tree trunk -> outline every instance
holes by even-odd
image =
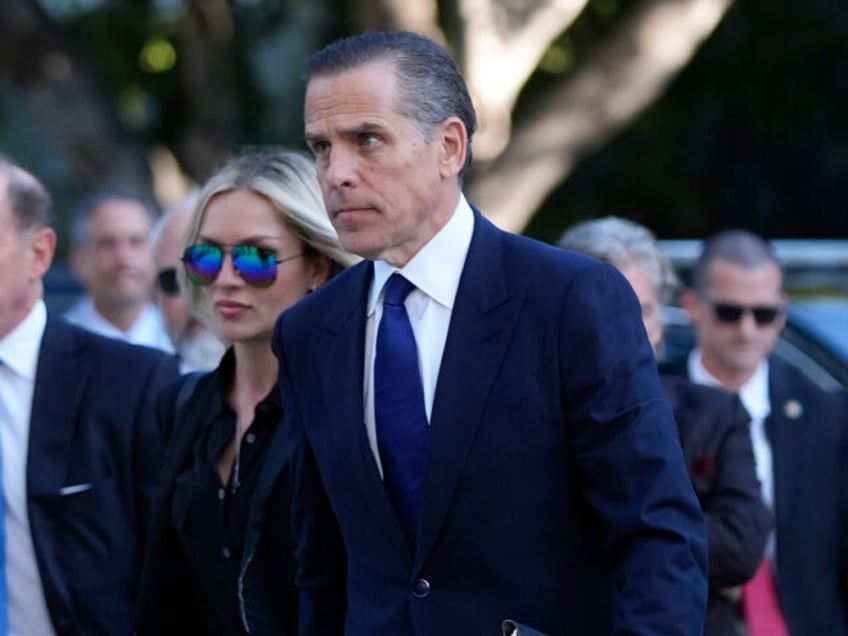
[[[667,85],[687,64],[699,46],[714,29],[731,5],[732,0],[645,0],[616,30],[572,77],[551,86],[547,93],[537,99],[520,122],[514,122],[510,142],[496,160],[472,174],[468,189],[470,198],[499,226],[517,232],[521,231],[547,196],[565,179],[582,156],[600,147],[655,101]]]

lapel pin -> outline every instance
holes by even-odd
[[[798,419],[803,413],[803,408],[800,402],[794,399],[790,399],[785,402],[783,408],[783,412],[785,416],[790,419]]]

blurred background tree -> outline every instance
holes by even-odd
[[[825,0],[744,0],[426,0],[4,0],[0,23],[0,148],[44,179],[57,199],[61,231],[70,206],[85,192],[114,184],[132,187],[166,206],[240,148],[270,144],[302,147],[302,73],[309,54],[334,37],[369,29],[404,28],[425,33],[445,43],[454,53],[467,78],[481,118],[481,130],[474,140],[475,166],[466,183],[470,199],[501,226],[554,242],[564,227],[580,219],[606,214],[629,216],[654,228],[661,237],[699,236],[727,225],[744,225],[770,236],[848,236],[848,206],[838,190],[848,176],[846,125],[848,3]]]

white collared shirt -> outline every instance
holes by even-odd
[[[38,301],[25,319],[0,342],[0,357],[3,361],[0,371],[0,451],[2,455],[2,474],[4,503],[5,555],[5,571],[8,602],[9,636],[37,636],[54,634],[47,607],[36,559],[28,518],[26,476],[31,414],[38,359],[47,318],[44,301]]]
[[[174,353],[173,345],[167,332],[161,315],[157,307],[150,302],[146,305],[130,329],[124,332],[107,320],[95,309],[92,299],[86,295],[80,299],[63,314],[66,320],[71,323],[93,332],[107,337],[119,339],[132,343],[160,349],[168,353]]]
[[[430,420],[440,366],[459,282],[472,237],[474,222],[473,213],[464,196],[460,196],[457,208],[443,228],[399,271],[383,261],[374,261],[374,274],[369,294],[365,335],[364,378],[365,422],[371,448],[378,465],[381,466],[377,441],[373,399],[375,345],[377,328],[382,315],[382,299],[384,284],[396,270],[415,285],[415,289],[406,297],[405,304],[417,345],[427,419]]]
[[[756,473],[761,485],[763,499],[769,507],[773,508],[774,496],[771,446],[765,431],[765,421],[771,410],[768,385],[769,372],[767,361],[762,361],[751,377],[741,388],[738,394],[751,419],[750,432],[756,467]],[[697,383],[720,387],[721,383],[703,366],[700,349],[696,348],[689,354],[688,369],[691,380]]]

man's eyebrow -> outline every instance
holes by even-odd
[[[353,137],[365,133],[370,133],[384,131],[386,128],[384,124],[374,121],[363,121],[351,126],[337,130],[342,137]],[[325,140],[328,136],[324,133],[306,130],[304,136],[307,142],[319,140]]]
[[[308,131],[305,131],[304,138],[307,143],[317,141],[323,140],[327,137],[325,135],[317,133],[312,133]]]
[[[364,121],[348,129],[347,134],[356,134],[366,132],[372,132],[386,129],[384,125],[378,122],[372,121]]]

